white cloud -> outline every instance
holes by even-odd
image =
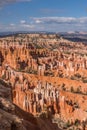
[[[32,19],[36,22],[34,23],[39,23],[50,24],[54,24],[52,23],[59,24],[73,24],[84,23],[82,24],[87,23],[87,17],[76,18],[74,17],[42,17],[40,18],[34,18]]]
[[[41,12],[45,14],[59,14],[65,12],[67,11],[63,9],[53,9],[47,8],[43,8],[39,10],[41,11]]]
[[[61,31],[59,32],[64,31],[62,32],[69,31],[81,31],[79,30],[83,31],[87,31],[87,17],[82,17],[78,18],[74,17],[35,17],[31,18],[33,22],[33,24],[36,24],[34,25],[38,27],[35,27],[39,30],[42,30],[43,27],[43,31],[53,31],[56,32],[54,31],[58,32]]]
[[[21,24],[25,24],[27,22],[25,20],[21,20],[20,22]]]
[[[26,24],[22,24],[24,25],[20,25],[25,28],[30,28],[30,29],[34,28],[34,25]]]
[[[19,27],[20,26],[24,28],[34,28],[34,25],[26,22],[25,20],[21,20],[20,23]]]
[[[15,24],[11,23],[10,26],[15,26]]]
[[[13,1],[22,2],[30,2],[32,0],[15,0]]]
[[[74,31],[87,31],[87,17],[82,17],[78,18],[72,17],[43,17],[39,18],[33,17],[26,21],[24,20],[20,20],[19,23],[15,24],[14,22],[14,24],[12,23],[8,25],[0,25],[0,31],[44,31],[59,32]]]
[[[42,23],[42,21],[38,19],[35,21],[37,24]]]
[[[0,0],[0,7],[2,7],[4,5],[16,2],[30,2],[32,0]]]

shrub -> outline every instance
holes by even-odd
[[[79,126],[80,124],[80,122],[77,118],[75,121],[75,126]]]
[[[83,83],[87,83],[87,79],[85,79],[84,78]]]
[[[76,93],[81,93],[81,90],[78,86]]]
[[[41,118],[45,119],[48,118],[48,116],[46,112],[42,112],[40,115],[40,119]]]
[[[71,80],[75,80],[75,77],[73,76],[71,76]]]
[[[66,124],[66,126],[67,128],[71,126],[71,124],[69,120],[68,120]]]
[[[65,84],[63,82],[62,86],[61,86],[63,91],[66,91]]]
[[[2,75],[2,79],[5,79],[5,75]]]
[[[72,85],[71,88],[71,92],[74,92],[74,89]]]
[[[81,75],[78,73],[74,75],[75,77],[80,78],[81,78]]]

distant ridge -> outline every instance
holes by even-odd
[[[17,31],[15,32],[0,32],[0,37],[9,36],[19,34],[39,34],[37,33],[42,34],[56,34],[56,32],[52,32],[42,31],[28,31],[30,32],[24,31]]]
[[[70,40],[68,41],[79,42],[83,42],[87,44],[87,32],[83,32],[79,31],[81,32],[76,31],[74,32],[75,31],[63,32],[54,32],[40,31],[20,31],[12,32],[8,31],[10,32],[0,32],[0,37],[2,38],[8,36],[8,37],[11,36],[21,34],[55,34],[59,35],[65,39]]]

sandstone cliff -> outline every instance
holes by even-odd
[[[11,89],[7,83],[6,83],[2,80],[0,80],[0,130],[55,130],[53,129],[58,130],[60,129],[56,126],[58,125],[52,124],[52,121],[47,119],[46,120],[38,118],[35,118],[33,115],[26,112],[21,109],[13,104],[12,102]]]

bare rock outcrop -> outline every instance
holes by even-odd
[[[56,129],[54,130],[59,130],[59,127],[58,129],[57,125],[52,124],[52,122],[48,120],[46,123],[45,120],[39,118],[35,118],[33,115],[28,113],[24,111],[20,108],[14,105],[12,101],[11,89],[9,86],[9,88],[3,85],[7,85],[6,84],[4,81],[0,80],[1,81],[0,84],[0,130],[30,130],[28,129],[33,130],[53,130],[54,126],[55,126]]]

